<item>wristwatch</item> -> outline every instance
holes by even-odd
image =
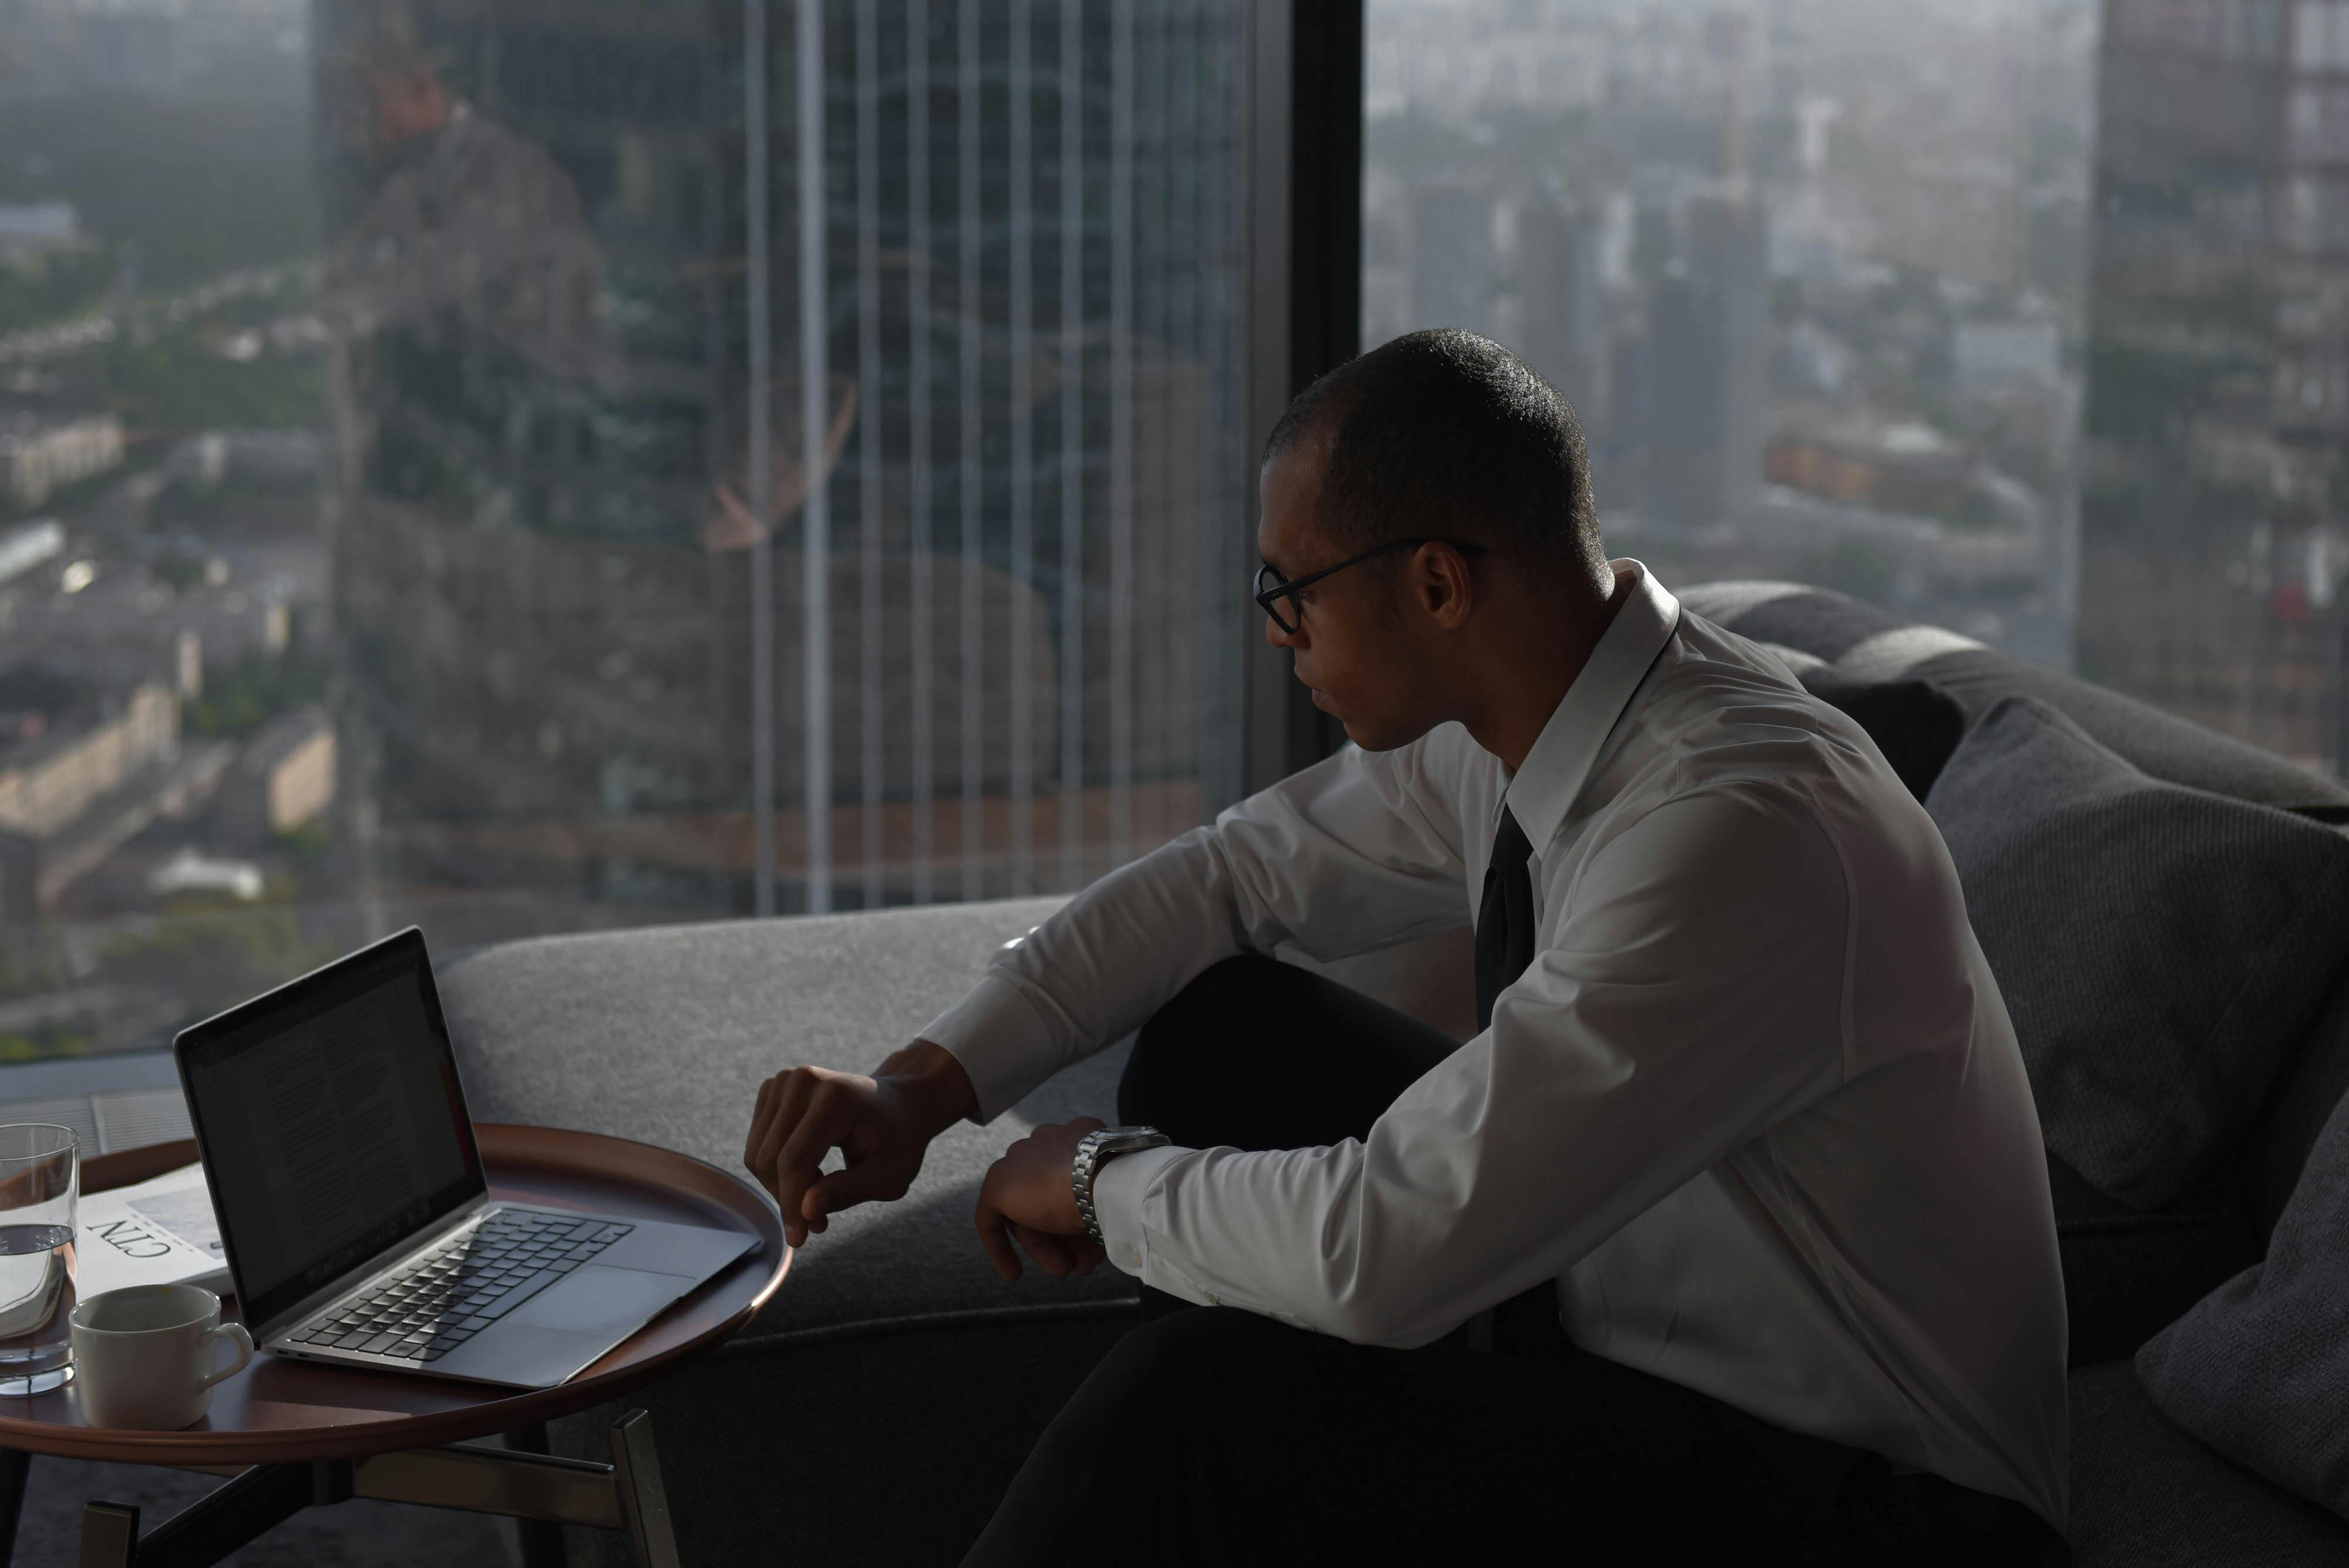
[[[1109,1159],[1122,1154],[1172,1144],[1170,1136],[1150,1127],[1127,1127],[1099,1129],[1085,1135],[1079,1144],[1072,1166],[1071,1181],[1074,1196],[1088,1235],[1097,1243],[1106,1244],[1093,1204],[1093,1184],[1097,1170]]]

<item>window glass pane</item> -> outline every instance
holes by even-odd
[[[1235,0],[224,0],[178,8],[20,0],[0,53],[0,1058],[157,1047],[176,1026],[412,920],[442,953],[518,935],[655,921],[990,898],[1071,889],[1199,822],[1235,793],[1251,455],[1243,427],[1242,8]]]
[[[1367,344],[1425,325],[1476,327],[1516,348],[1574,401],[1590,436],[1605,536],[1673,583],[1764,576],[1821,584],[2115,687],[2337,776],[2348,770],[2349,579],[2349,3],[2328,0],[1369,0],[1362,325]]]

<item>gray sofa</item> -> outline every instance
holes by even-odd
[[[1114,1047],[1034,1094],[992,1128],[958,1126],[939,1139],[907,1199],[848,1211],[804,1251],[771,1306],[730,1345],[631,1400],[651,1409],[686,1563],[952,1563],[976,1534],[1038,1431],[1134,1316],[1131,1282],[1107,1269],[1084,1281],[999,1281],[980,1253],[968,1218],[978,1175],[1024,1126],[1088,1114],[1111,1118],[1123,1049]],[[449,967],[442,987],[477,1116],[570,1126],[658,1142],[736,1169],[751,1100],[763,1075],[797,1062],[864,1070],[956,998],[998,947],[1045,918],[1053,899],[776,921],[744,921],[541,940],[493,947]],[[2232,1464],[2167,1421],[2141,1390],[2128,1357],[2147,1336],[2257,1256],[2324,1119],[2349,1083],[2349,975],[2303,1039],[2287,1043],[2251,1127],[2220,1165],[2178,1199],[2148,1212],[2113,1199],[2050,1157],[2073,1327],[2073,1545],[2081,1566],[2349,1562],[2349,1523]],[[1728,584],[1690,589],[1688,607],[1744,635],[1779,646],[1808,683],[1870,724],[1869,693],[1926,683],[1955,704],[1947,736],[1887,723],[1879,742],[1920,789],[1951,741],[2008,695],[2036,696],[2150,776],[2330,820],[2349,821],[2349,791],[2104,691],[1833,595],[1790,585]],[[1465,937],[1342,967],[1335,972],[1459,1036],[1467,1025]],[[558,1424],[556,1451],[595,1457],[610,1410]],[[617,1538],[573,1531],[571,1562],[626,1561]]]

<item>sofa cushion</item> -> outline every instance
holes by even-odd
[[[2336,1106],[2271,1239],[2266,1257],[2202,1299],[2141,1347],[2135,1361],[2140,1378],[2162,1412],[2213,1448],[2283,1486],[2349,1518],[2349,1103]]]
[[[2095,739],[2155,779],[2336,820],[2349,816],[2349,789],[2255,748],[2057,670],[2006,655],[1942,628],[1914,624],[1837,592],[1789,583],[1723,582],[1689,587],[1679,597],[1694,612],[1745,638],[1788,646],[1826,660],[1843,679],[1868,681],[1922,679],[1950,694],[1975,724],[2006,697],[2033,696],[2067,715]]]
[[[757,1085],[772,1073],[801,1063],[865,1072],[963,994],[998,947],[1040,923],[1061,900],[1034,899],[798,919],[730,921],[541,939],[493,947],[452,964],[441,978],[443,999],[475,1116],[575,1127],[657,1143],[738,1173]],[[981,1250],[970,1215],[984,1169],[1027,1127],[1088,1114],[1112,1119],[1123,1051],[1111,1051],[1064,1072],[987,1128],[959,1122],[936,1139],[906,1199],[843,1210],[801,1251],[783,1289],[744,1333],[750,1336],[943,1314],[1133,1296],[1133,1281],[1111,1268],[1065,1282],[1030,1269],[1016,1284],[1000,1280]]]
[[[2349,971],[2344,973],[2308,1035],[2294,1053],[2236,1156],[2239,1176],[2263,1238],[2274,1226],[2299,1181],[2312,1150],[2334,1109],[2349,1093]]]
[[[2049,1156],[2048,1170],[2065,1293],[2069,1364],[2079,1366],[2126,1357],[2191,1304],[2258,1259],[2261,1237],[2234,1185],[2220,1177],[2206,1179],[2156,1211],[2138,1210],[2100,1191],[2059,1158]]]
[[[1954,699],[1923,680],[1865,681],[1842,677],[1832,666],[1824,664],[1797,673],[1806,690],[1852,718],[1876,744],[1900,780],[1921,803],[1963,736],[1966,721]]]
[[[1675,590],[1684,606],[1705,618],[1750,639],[1783,645],[1835,665],[1857,646],[1911,624],[1869,603],[1833,591],[1789,582],[1718,582]]]
[[[2070,1378],[2070,1537],[2074,1568],[2310,1568],[2349,1562],[2349,1524],[2231,1462],[2165,1419],[2141,1386],[2129,1361],[2124,1360],[2076,1370]]]
[[[2044,702],[2017,697],[2000,703],[1971,730],[1934,784],[1927,804],[1957,867],[1971,923],[2015,1023],[2049,1148],[2106,1192],[2138,1209],[2160,1209],[2212,1168],[2259,1112],[2285,1054],[2304,1037],[2343,967],[2342,930],[2349,929],[2349,840],[2313,821],[2147,778]]]

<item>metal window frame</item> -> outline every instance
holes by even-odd
[[[1252,8],[1248,40],[1249,186],[1247,433],[1260,444],[1293,398],[1316,378],[1360,351],[1364,0],[1262,0]],[[1252,794],[1335,752],[1345,737],[1294,679],[1288,655],[1266,642],[1262,617],[1245,617],[1243,773],[1245,789]],[[1257,522],[1257,491],[1250,483],[1247,513],[1251,537]]]

